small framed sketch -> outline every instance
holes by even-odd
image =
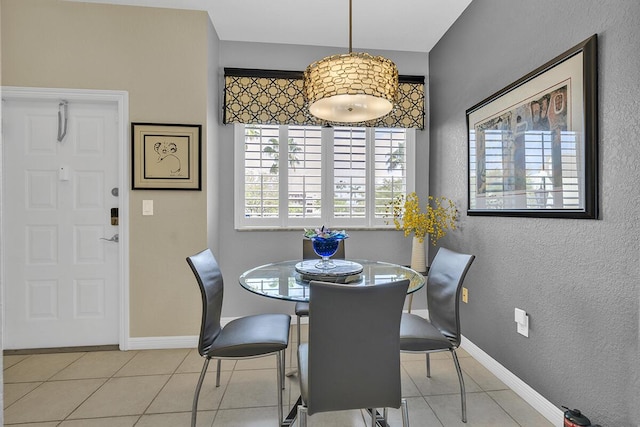
[[[131,123],[132,152],[132,189],[181,190],[201,190],[201,125],[137,123]]]

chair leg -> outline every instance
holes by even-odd
[[[282,363],[283,357],[280,351],[276,352],[277,364],[277,380],[278,410],[278,424],[281,425],[283,418],[282,395],[282,390],[284,389],[283,372],[283,368]]]
[[[219,387],[220,385],[221,371],[221,359],[217,359],[217,364],[216,383],[216,387]]]
[[[285,388],[285,384],[284,379],[285,375],[286,363],[286,348],[281,351],[282,356],[281,361],[281,378],[282,384],[281,382],[282,390],[286,389]]]
[[[467,422],[466,405],[466,396],[463,376],[455,349],[451,349],[451,351],[455,367],[458,375],[460,386],[461,399],[462,413],[462,422],[465,423]]]
[[[302,405],[299,405],[298,408],[297,414],[299,427],[307,427],[307,410],[306,406]]]
[[[429,378],[431,377],[430,368],[430,354],[428,353],[426,353],[426,367],[427,377]]]
[[[297,317],[297,344],[299,347],[301,340],[301,317],[299,314]]]
[[[198,381],[194,395],[194,398],[192,406],[192,411],[191,426],[194,427],[196,426],[197,411],[197,407],[200,393],[204,378],[206,374],[208,366],[210,359],[205,357],[205,361]]]
[[[370,408],[369,410],[371,414],[371,427],[376,427],[377,420],[376,413],[376,408]]]
[[[402,399],[401,402],[402,417],[403,423],[403,427],[409,427],[409,421],[408,408],[406,399]]]

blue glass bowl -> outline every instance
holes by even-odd
[[[337,251],[339,245],[340,239],[328,239],[317,237],[312,239],[312,243],[313,249],[316,254],[321,257],[330,257],[334,255]]]
[[[341,237],[324,238],[320,237],[315,237],[311,239],[312,241],[312,246],[315,253],[323,259],[317,265],[316,263],[316,268],[325,269],[335,268],[335,264],[332,263],[329,258],[334,255],[337,251],[340,241],[344,239]]]

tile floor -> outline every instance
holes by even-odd
[[[190,425],[190,412],[194,389],[203,362],[195,349],[171,349],[167,350],[81,352],[4,356],[4,426],[39,427],[177,427]],[[215,388],[215,363],[211,363],[201,392],[197,427],[277,427],[275,356],[243,361],[223,361],[221,387]],[[461,426],[457,375],[448,353],[438,353],[431,356],[432,378],[426,378],[424,355],[402,354],[402,381],[403,395],[408,401],[411,426]],[[467,391],[468,426],[552,426],[549,422],[464,351],[460,349],[459,354]],[[366,427],[368,418],[358,411],[316,414],[309,418],[309,426],[351,426]],[[299,395],[297,376],[285,378],[284,401],[292,405]],[[295,368],[295,332],[287,356],[287,365]],[[399,410],[390,410],[390,425],[402,426]]]

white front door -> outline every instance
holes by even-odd
[[[119,149],[117,104],[104,102],[69,101],[66,116],[59,100],[8,100],[3,102],[3,210],[4,349],[15,349],[119,344],[119,245],[117,241],[119,226],[111,224],[111,208],[118,208],[118,169]],[[63,129],[67,116],[67,133],[60,143],[57,139]]]

